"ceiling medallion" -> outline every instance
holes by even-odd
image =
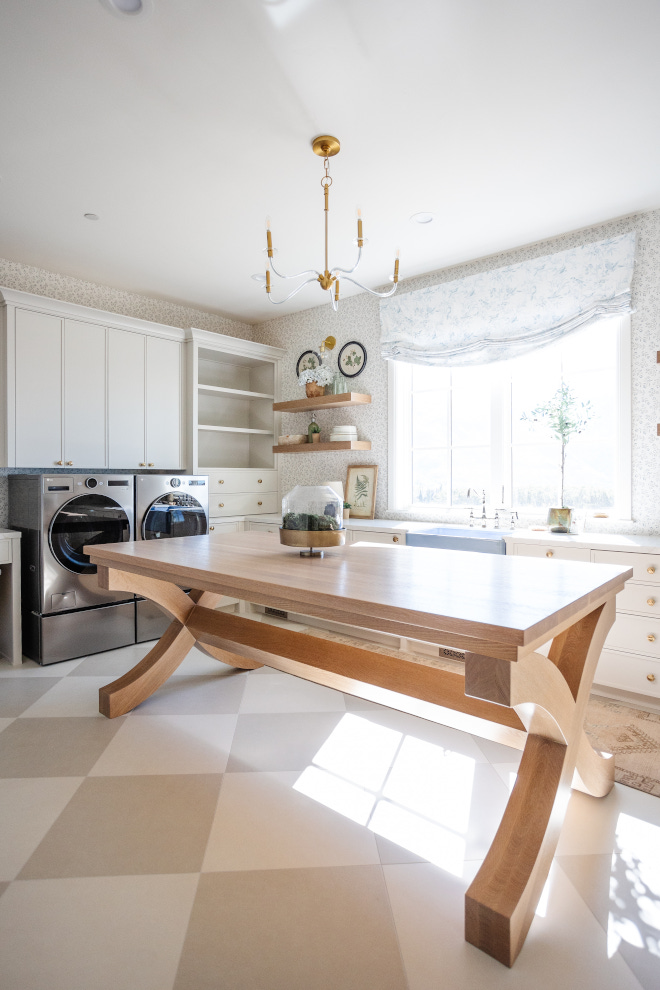
[[[337,267],[330,270],[328,262],[328,237],[329,191],[333,181],[329,173],[329,159],[340,152],[340,141],[330,135],[321,135],[312,140],[312,148],[315,154],[323,157],[325,173],[321,180],[324,193],[325,233],[325,270],[321,272],[314,270],[308,270],[292,275],[284,275],[275,268],[273,261],[274,251],[269,218],[267,222],[266,273],[251,276],[257,281],[265,283],[265,288],[269,301],[274,305],[285,303],[311,282],[318,282],[323,290],[330,291],[330,298],[333,309],[337,312],[340,289],[340,277],[356,285],[361,289],[381,298],[393,295],[396,291],[399,278],[399,251],[397,250],[394,265],[394,271],[390,279],[394,284],[388,292],[377,292],[350,277],[358,268],[364,243],[361,210],[357,211],[357,259],[351,270]],[[271,272],[280,279],[287,280],[308,277],[283,299],[275,301],[271,295]]]

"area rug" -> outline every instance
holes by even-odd
[[[615,779],[619,783],[660,797],[660,715],[631,707],[615,701],[592,694],[588,706],[585,721],[585,731],[595,749],[613,754],[615,758]],[[461,656],[457,651],[445,650],[446,657],[433,657],[416,653],[405,653],[394,648],[315,627],[306,627],[305,632],[318,637],[368,649],[386,655],[405,658],[413,662],[462,673],[463,663],[453,657]]]

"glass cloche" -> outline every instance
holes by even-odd
[[[345,532],[343,528],[343,503],[339,495],[329,486],[296,486],[293,490],[286,494],[282,501],[282,511],[283,521],[279,539],[286,545],[310,548],[304,554],[323,556],[323,550],[314,552],[313,548],[342,545],[345,541]]]

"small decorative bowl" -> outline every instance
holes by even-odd
[[[306,434],[298,434],[296,435],[284,435],[278,437],[278,441],[279,445],[288,445],[306,443],[308,438]]]

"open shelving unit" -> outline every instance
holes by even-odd
[[[333,395],[325,395],[297,400],[274,403],[273,408],[275,412],[293,412],[314,411],[320,409],[330,409],[371,404],[371,395],[362,393],[350,393]]]

